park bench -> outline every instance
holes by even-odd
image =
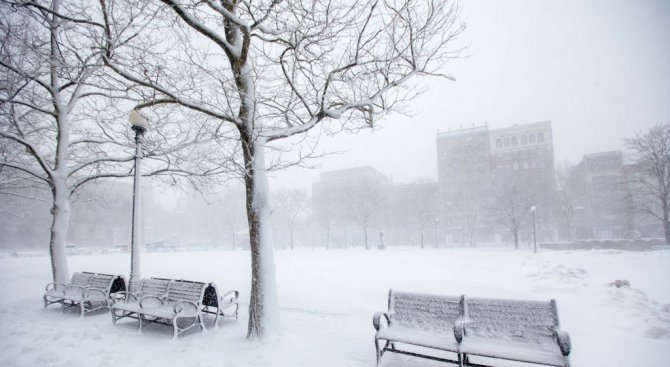
[[[459,350],[463,364],[471,366],[485,366],[470,361],[470,356],[476,356],[517,361],[552,366],[569,367],[570,339],[566,332],[559,330],[559,323],[556,304],[554,300],[546,302],[538,301],[477,298],[465,298],[465,307],[466,317],[456,323],[454,330],[456,338],[459,342]]]
[[[139,320],[138,312],[140,311],[140,298],[147,296],[152,296],[163,297],[167,296],[168,290],[172,280],[168,279],[161,279],[147,278],[139,281],[139,285],[135,288],[135,284],[130,284],[129,289],[138,288],[135,292],[126,291],[124,292],[117,292],[114,297],[114,304],[111,308],[112,321],[115,325],[119,319],[126,318],[133,318]]]
[[[205,329],[203,314],[215,314],[215,325],[218,324],[219,317],[238,317],[238,291],[231,291],[220,297],[215,284],[199,282],[158,278],[142,279],[138,293],[124,293],[121,298],[112,306],[112,317],[115,324],[119,319],[127,317],[139,320],[140,331],[146,324],[157,323],[173,327],[173,337],[177,338],[179,334],[194,327]],[[228,315],[225,311],[234,307],[234,311]]]
[[[549,302],[443,296],[392,291],[389,291],[388,313],[376,313],[373,318],[373,325],[377,331],[375,335],[375,343],[378,365],[383,354],[387,351],[458,364],[462,366],[482,367],[489,366],[479,361],[472,361],[470,357],[507,360],[552,366],[569,366],[570,340],[568,334],[558,329],[558,318],[555,300]],[[456,358],[448,358],[434,355],[433,350],[456,353]]]
[[[65,283],[53,282],[46,285],[43,299],[45,308],[52,304],[61,304],[64,310],[70,307],[79,307],[81,317],[88,313],[104,308],[109,308],[111,305],[111,295],[117,292],[125,291],[126,287],[125,279],[122,276],[98,273],[82,272],[75,272],[72,277],[69,283]]]
[[[463,296],[458,297],[404,292],[390,290],[388,298],[388,313],[377,312],[373,318],[373,325],[377,331],[375,337],[377,364],[379,365],[382,356],[386,351],[454,363],[459,363],[458,344],[454,335],[454,324],[463,315]],[[434,350],[453,353],[455,358],[447,358],[435,355]]]

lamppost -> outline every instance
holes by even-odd
[[[434,219],[435,225],[435,247],[438,248],[439,248],[438,237],[438,226],[439,220],[437,217]]]
[[[131,261],[130,284],[136,288],[140,278],[140,247],[142,243],[140,222],[141,218],[141,195],[140,182],[141,178],[140,169],[140,164],[142,157],[142,152],[141,148],[143,135],[146,131],[148,126],[148,119],[136,110],[132,110],[127,118],[131,124],[131,128],[135,133],[135,141],[136,147],[134,165],[134,176],[133,197],[132,220],[131,253]]]
[[[530,207],[530,210],[532,214],[533,232],[533,252],[536,253],[537,253],[536,231],[535,215],[536,207],[535,205],[534,205]]]

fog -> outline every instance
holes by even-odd
[[[430,89],[411,105],[410,116],[392,115],[381,122],[377,130],[333,137],[321,137],[322,148],[327,151],[347,151],[317,162],[321,170],[334,170],[369,164],[398,182],[410,182],[421,179],[436,180],[435,132],[487,123],[492,128],[549,120],[553,123],[555,161],[578,163],[583,154],[622,149],[622,139],[670,120],[670,42],[669,4],[665,1],[571,1],[541,2],[529,0],[509,2],[487,1],[468,1],[462,10],[468,28],[462,42],[468,45],[464,57],[447,64],[443,71],[456,77],[455,83],[439,78],[423,81]],[[318,178],[318,170],[293,169],[275,174],[274,186],[307,187]]]
[[[323,210],[313,199],[313,186],[322,173],[368,166],[382,175],[384,203],[368,229],[369,242],[380,245],[386,232],[386,244],[419,245],[422,232],[426,245],[429,237],[443,245],[461,243],[443,221],[436,226],[435,219],[446,215],[436,208],[422,214],[426,218],[412,219],[390,213],[397,209],[397,191],[412,183],[435,184],[439,186],[436,136],[440,133],[485,126],[492,130],[545,121],[551,121],[551,147],[555,169],[577,166],[585,154],[622,150],[624,139],[646,131],[656,124],[670,122],[670,24],[670,4],[665,1],[563,1],[557,2],[519,1],[467,1],[462,14],[468,28],[458,41],[467,48],[461,57],[446,64],[441,71],[456,79],[426,78],[417,81],[427,91],[417,98],[405,113],[386,116],[375,127],[352,134],[328,135],[327,127],[309,134],[319,138],[318,152],[328,156],[303,162],[308,168],[297,166],[270,173],[270,186],[275,201],[274,224],[278,248],[290,247],[290,227],[286,220],[286,205],[277,200],[292,190],[302,193],[304,205],[294,222],[295,246],[325,246],[323,230],[319,225],[318,213]],[[210,187],[205,194],[192,192],[187,188],[175,189],[149,179],[144,187],[148,217],[145,226],[147,243],[169,239],[184,244],[204,243],[230,247],[236,239],[244,241],[245,221],[240,200],[243,193],[232,180],[229,187]],[[90,236],[72,235],[71,243],[125,245],[129,237],[131,184],[121,179],[122,184],[106,182],[94,188],[83,202],[75,205],[71,232],[90,232]],[[48,206],[40,202],[27,203],[17,198],[4,196],[2,218],[5,238],[3,244],[8,247],[43,244],[48,237]],[[342,212],[334,223],[332,238],[335,246],[364,245],[360,216]],[[114,229],[102,229],[110,215],[110,200],[116,204]],[[573,240],[575,235],[562,237],[555,228],[546,241]],[[484,236],[481,242],[511,241],[508,237]],[[522,238],[529,242],[529,218],[524,218]],[[235,219],[221,219],[232,206],[237,210]],[[117,201],[99,198],[105,196],[121,198]],[[101,228],[83,230],[89,224]]]

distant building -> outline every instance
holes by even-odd
[[[553,142],[550,120],[536,123],[520,124],[498,129],[489,129],[487,125],[438,133],[437,138],[438,170],[438,182],[442,205],[441,214],[441,226],[445,231],[445,242],[469,243],[473,245],[478,241],[509,241],[513,227],[527,238],[529,233],[528,208],[533,205],[538,207],[537,215],[547,223],[538,230],[542,238],[555,237],[554,231],[548,224],[552,211],[552,199],[556,191],[554,165]],[[510,208],[502,207],[509,204]]]
[[[438,191],[438,185],[434,182],[414,182],[414,183],[395,185],[389,188],[386,209],[383,215],[384,231],[387,245],[405,245],[421,247],[435,247],[436,241],[443,233],[439,226],[435,226],[435,219],[439,220]]]
[[[570,194],[574,203],[574,239],[580,240],[587,239],[597,239],[601,240],[627,238],[631,236],[633,231],[632,212],[632,205],[621,151],[611,151],[583,155],[583,160],[572,169],[570,175],[572,192]]]
[[[378,229],[377,225],[385,209],[389,182],[388,178],[372,167],[366,166],[320,173],[320,180],[313,183],[312,189],[314,213],[325,236],[324,242],[327,247],[345,247],[355,245],[373,246],[374,241],[372,237],[373,231]]]

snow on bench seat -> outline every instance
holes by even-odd
[[[523,362],[536,363],[553,366],[564,366],[564,359],[557,344],[553,344],[543,343],[539,344],[506,340],[472,337],[468,337],[463,340],[460,345],[460,352],[466,355],[482,356]]]

